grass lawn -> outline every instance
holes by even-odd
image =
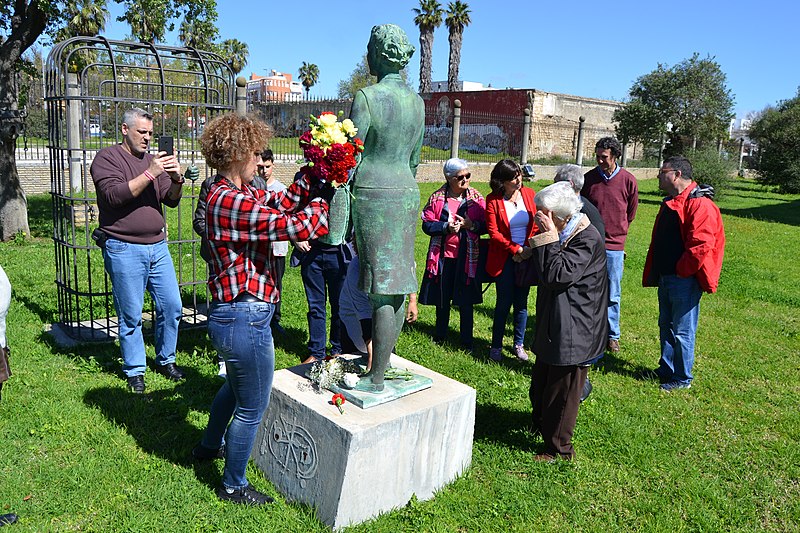
[[[719,294],[703,296],[693,386],[689,391],[661,392],[655,382],[637,379],[639,371],[655,367],[659,355],[656,290],[641,288],[641,272],[660,195],[653,180],[641,183],[641,204],[628,241],[622,305],[622,351],[590,372],[595,391],[581,407],[575,436],[576,461],[541,465],[531,460],[542,444],[525,431],[530,409],[528,394],[530,364],[516,361],[507,348],[502,364],[487,361],[495,289],[486,291],[484,304],[476,307],[476,357],[457,349],[456,316],[452,316],[451,348],[431,343],[435,309],[422,306],[419,324],[405,329],[398,344],[399,354],[477,389],[477,409],[472,468],[428,502],[413,502],[351,531],[556,531],[799,531],[800,525],[800,266],[792,249],[800,239],[800,196],[777,195],[748,181],[736,181],[721,203],[728,241]],[[14,375],[4,388],[0,411],[0,513],[16,512],[21,522],[8,531],[326,531],[310,508],[287,503],[252,465],[247,472],[252,483],[279,500],[263,510],[222,504],[213,493],[221,478],[222,463],[197,465],[188,459],[191,447],[199,440],[218,381],[210,344],[201,330],[181,333],[177,361],[188,370],[188,380],[176,385],[148,371],[148,394],[140,398],[125,392],[118,346],[110,344],[61,349],[42,330],[57,317],[53,245],[46,232],[50,214],[39,209],[31,214],[31,225],[44,231],[25,243],[0,243],[0,261],[15,287],[7,325]],[[306,307],[298,270],[287,269],[282,320],[291,334],[277,348],[278,368],[295,365],[305,351]],[[428,239],[417,230],[417,265],[423,265]],[[421,183],[423,201],[438,186]]]

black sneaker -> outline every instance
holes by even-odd
[[[212,449],[204,447],[202,444],[198,444],[192,449],[191,453],[193,458],[197,460],[202,461],[217,459],[224,459],[225,455],[224,454],[225,450],[224,446],[217,449]]]
[[[592,391],[593,387],[589,380],[589,378],[587,377],[584,384],[581,395],[580,400],[581,403],[585,401],[589,396]]]
[[[127,383],[129,388],[133,393],[138,394],[143,394],[145,390],[145,384],[144,379],[142,375],[135,375],[127,378]]]
[[[253,486],[249,484],[242,489],[232,489],[224,487],[219,488],[217,492],[217,496],[224,501],[252,506],[257,506],[272,503],[274,499],[256,490]]]

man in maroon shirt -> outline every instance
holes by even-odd
[[[608,309],[609,331],[607,350],[612,353],[619,353],[621,284],[624,258],[624,247],[629,227],[635,217],[638,204],[638,185],[635,177],[617,164],[617,158],[621,156],[621,146],[614,137],[603,137],[596,143],[595,152],[598,166],[585,174],[585,181],[581,194],[596,206],[603,220],[605,227],[605,242],[609,280],[609,305]]]
[[[165,221],[161,205],[176,207],[181,197],[184,179],[180,173],[180,165],[175,155],[161,152],[154,156],[147,152],[153,133],[153,116],[141,109],[133,108],[124,113],[121,127],[122,143],[102,149],[97,153],[91,166],[91,173],[97,194],[102,247],[105,267],[111,280],[115,306],[119,321],[119,337],[125,375],[130,389],[135,393],[143,393],[145,389],[144,376],[146,360],[142,329],[142,314],[145,287],[150,294],[155,305],[156,371],[173,381],[180,381],[185,375],[175,364],[178,325],[183,311],[173,263],[166,242]],[[187,173],[197,171],[192,167]]]

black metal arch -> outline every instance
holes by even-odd
[[[116,321],[108,278],[103,267],[102,251],[92,242],[91,233],[98,226],[96,201],[89,169],[97,151],[121,141],[120,125],[123,113],[131,107],[143,107],[153,114],[156,132],[174,136],[179,158],[183,163],[192,162],[201,167],[201,178],[209,172],[200,156],[198,138],[205,121],[234,109],[235,87],[233,74],[223,58],[209,51],[154,44],[111,40],[98,36],[72,38],[52,46],[45,65],[45,100],[48,116],[50,173],[59,322],[56,326],[74,340],[109,340],[116,336]],[[207,304],[206,267],[199,255],[199,241],[192,231],[191,220],[199,187],[200,181],[185,185],[183,198],[177,209],[166,210],[168,243],[173,257],[184,306],[182,326],[197,326],[205,321],[204,310]]]

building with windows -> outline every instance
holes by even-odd
[[[302,100],[302,85],[298,82],[292,80],[292,75],[287,73],[280,72],[273,69],[268,76],[262,76],[252,73],[247,83],[247,100],[248,104],[272,102],[283,102],[298,101]]]

